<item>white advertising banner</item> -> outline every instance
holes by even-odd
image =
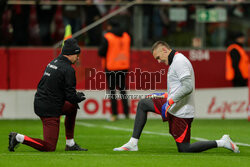
[[[248,89],[249,88],[246,87],[242,88],[229,88],[207,89],[200,89],[196,90],[195,96],[196,110],[196,118],[210,118],[235,119],[240,118],[247,119],[248,97]]]
[[[196,113],[195,118],[201,118],[232,119],[247,119],[248,95],[248,87],[242,88],[229,88],[207,89],[198,89],[195,93]],[[0,90],[0,119],[31,119],[38,118],[35,114],[33,110],[33,105],[35,90],[8,90],[10,91]],[[111,109],[110,101],[106,98],[105,91],[83,91],[86,95],[87,99],[79,105],[80,109],[78,112],[77,118],[98,119],[106,119],[110,117]],[[143,95],[152,93],[152,91],[129,91],[129,99],[131,119],[135,117],[137,105],[140,97],[144,97]],[[122,104],[120,100],[118,103],[118,110],[120,114],[120,117],[124,117],[122,113]],[[150,114],[149,117],[152,118],[159,118],[161,117],[155,114]],[[159,89],[157,92],[161,92]]]

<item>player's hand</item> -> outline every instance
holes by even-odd
[[[166,93],[154,93],[152,94],[151,94],[145,97],[149,99],[160,98],[167,98],[168,96],[168,94]]]
[[[164,106],[163,104],[161,112],[163,120],[167,120],[167,113],[172,105],[174,104],[174,101],[172,99],[171,97],[165,104],[164,102]]]
[[[76,94],[79,100],[79,102],[84,101],[86,98],[84,93],[82,92],[77,92]]]

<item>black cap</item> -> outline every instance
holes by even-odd
[[[81,51],[79,46],[78,46],[77,42],[74,38],[70,38],[64,41],[64,45],[61,52],[63,56],[64,55],[69,55],[80,54],[80,50]]]

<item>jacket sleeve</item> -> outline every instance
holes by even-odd
[[[77,97],[76,92],[76,82],[75,71],[73,68],[71,69],[66,70],[65,77],[65,90],[66,100],[73,104],[76,104],[80,102],[81,100]]]
[[[108,48],[108,43],[107,39],[103,37],[101,44],[98,50],[98,53],[100,57],[106,57],[107,52]]]
[[[186,96],[190,94],[191,92],[192,94],[193,88],[191,76],[187,76],[185,77],[180,80],[181,84],[181,85],[172,97],[169,98],[172,98],[174,102],[177,102],[184,98]]]
[[[170,96],[169,97],[168,99],[172,98],[174,102],[177,102],[184,98],[184,97],[188,95],[192,92],[194,88],[193,87],[191,73],[192,73],[191,70],[185,61],[179,61],[181,60],[177,61],[176,61],[173,68],[175,69],[175,75],[177,75],[178,79],[179,79],[181,84],[175,92],[175,93]]]

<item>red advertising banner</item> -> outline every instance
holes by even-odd
[[[0,72],[1,76],[0,85],[0,89],[35,89],[41,77],[46,66],[54,57],[54,50],[51,48],[9,48],[7,53],[5,48],[0,48]],[[207,88],[230,87],[231,83],[225,80],[225,51],[199,50],[187,50],[185,51],[178,51],[185,55],[191,62],[194,68],[196,77],[196,88]],[[154,80],[156,81],[155,89],[166,89],[167,87],[166,83],[167,67],[163,64],[159,64],[152,56],[150,51],[146,50],[133,50],[131,53],[131,64],[129,72],[131,72],[138,76],[141,81],[147,82],[151,82],[152,77],[143,72],[161,72],[160,81],[158,83],[159,77],[156,75]],[[86,89],[93,83],[89,83],[90,75],[89,71],[94,69],[96,73],[103,71],[101,64],[101,59],[98,55],[97,49],[88,49],[82,48],[83,51],[80,56],[80,62],[75,65],[77,80],[77,89]],[[140,82],[129,83],[130,89],[140,89],[145,90],[149,89],[147,84],[144,85]],[[105,77],[101,76],[98,82],[104,81]]]
[[[8,66],[7,62],[8,64],[7,53],[6,55],[7,50],[5,49],[0,49],[0,89],[8,89]]]

